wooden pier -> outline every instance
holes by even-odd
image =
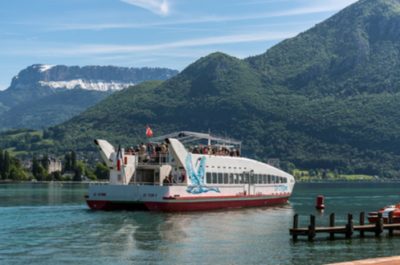
[[[359,237],[364,237],[366,233],[371,233],[377,237],[379,237],[386,229],[389,236],[393,236],[394,230],[400,230],[400,223],[393,223],[393,213],[391,212],[389,213],[386,224],[381,213],[378,214],[378,218],[376,223],[372,224],[365,224],[365,213],[361,212],[359,216],[359,224],[354,226],[353,219],[353,215],[348,213],[347,220],[347,224],[340,226],[335,226],[335,213],[330,214],[329,221],[329,226],[325,227],[316,227],[315,216],[310,214],[310,222],[308,226],[309,227],[299,228],[299,218],[298,214],[294,215],[293,220],[293,228],[290,229],[290,234],[295,242],[299,236],[303,236],[307,237],[309,241],[313,241],[317,234],[327,234],[330,240],[334,240],[336,234],[344,235],[344,238],[351,238],[355,232],[359,233]]]

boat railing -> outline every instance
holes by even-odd
[[[138,160],[138,165],[161,165],[169,163],[170,159],[170,158],[169,154],[163,154],[159,153],[161,154],[154,154],[149,156],[141,157],[139,155]]]
[[[185,183],[171,183],[165,184],[161,183],[161,184],[158,182],[130,182],[129,185],[146,185],[151,186],[149,185],[156,186],[187,186],[187,184]]]
[[[158,182],[131,182],[127,185],[145,185],[160,186],[160,183]],[[111,183],[107,181],[108,182],[91,182],[88,184],[96,186],[108,185]],[[161,186],[187,186],[187,184],[185,183],[169,183],[168,185],[164,184],[161,183]]]

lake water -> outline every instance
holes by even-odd
[[[385,235],[379,238],[371,236],[363,239],[355,238],[348,240],[343,239],[332,241],[318,239],[312,243],[302,240],[293,244],[288,231],[292,223],[292,218],[295,213],[301,214],[301,224],[307,225],[309,213],[316,213],[318,223],[328,223],[329,213],[336,212],[338,222],[345,222],[347,212],[355,213],[355,220],[360,211],[373,211],[385,205],[400,201],[400,184],[297,184],[289,204],[280,207],[180,214],[173,214],[142,212],[97,212],[88,210],[83,199],[87,186],[78,184],[4,184],[0,185],[0,264],[147,264],[322,264],[364,258],[396,255],[400,255],[400,237],[389,238]],[[314,199],[319,194],[325,195],[327,208],[325,214],[317,214],[314,210]]]

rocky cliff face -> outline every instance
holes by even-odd
[[[10,87],[4,91],[0,91],[0,129],[25,127],[34,128],[46,127],[62,121],[75,115],[112,93],[148,80],[165,80],[176,75],[179,71],[163,68],[133,68],[109,66],[85,66],[83,67],[75,66],[34,64],[19,72],[12,80]],[[63,106],[63,113],[55,113],[46,116],[54,117],[54,119],[48,119],[41,121],[37,118],[33,124],[26,115],[30,117],[35,116],[35,113],[43,113],[37,103],[40,102],[47,111],[56,110],[55,103],[60,104],[60,93],[66,102],[74,103],[72,107],[67,104]],[[75,95],[79,95],[79,99],[74,100]],[[35,106],[35,110],[30,110],[30,106]],[[72,91],[82,90],[78,93]],[[18,120],[18,124],[13,123]],[[60,114],[62,118],[58,117]]]
[[[32,90],[38,90],[39,94],[47,91],[40,91],[40,88],[46,88],[48,93],[52,93],[54,89],[78,89],[102,91],[102,92],[120,90],[127,87],[144,81],[153,80],[165,80],[177,74],[179,71],[163,68],[133,68],[109,66],[83,66],[85,67],[58,65],[54,66],[50,65],[36,64],[26,68],[13,78],[10,87],[5,91],[0,93],[0,102],[2,102],[2,97],[7,94],[22,93],[21,91]]]

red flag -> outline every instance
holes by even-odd
[[[152,129],[148,126],[147,125],[146,132],[146,136],[149,138],[153,136],[153,133]]]

